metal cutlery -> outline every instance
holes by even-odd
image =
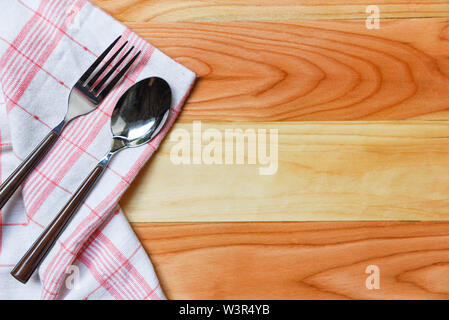
[[[122,45],[94,75],[94,73],[101,63],[122,37],[118,37],[96,60],[75,84],[71,90],[68,101],[68,108],[65,117],[39,144],[15,170],[0,186],[0,209],[3,207],[21,184],[48,152],[57,140],[64,127],[72,120],[80,116],[85,115],[95,110],[98,106],[126,73],[140,54],[140,51],[115,75],[109,83],[105,84],[113,74],[117,72],[117,68],[121,65],[132,51],[135,47],[131,47],[109,71],[106,75],[102,76],[118,55],[126,46],[127,42]]]
[[[113,112],[111,120],[111,129],[113,136],[110,150],[106,155],[96,166],[56,217],[44,231],[11,272],[15,278],[23,283],[27,282],[40,263],[54,244],[78,208],[104,171],[111,158],[121,150],[140,146],[154,139],[166,123],[170,112],[171,100],[171,90],[167,82],[161,78],[152,77],[143,80],[133,85],[119,100]]]

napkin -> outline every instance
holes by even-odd
[[[127,75],[94,112],[75,120],[66,127],[57,143],[0,213],[0,299],[161,299],[165,298],[150,260],[128,223],[117,203],[140,169],[152,155],[175,120],[195,80],[195,74],[170,58],[98,8],[86,0],[0,0],[0,180],[4,181],[13,170],[64,117],[70,90],[81,75],[118,35],[122,35],[121,43],[127,40],[143,52]],[[160,76],[170,84],[173,96],[173,111],[167,125],[155,140],[142,147],[124,150],[113,159],[108,168],[39,268],[26,285],[20,283],[10,275],[10,271],[42,231],[60,210],[103,155],[109,150],[112,135],[110,129],[110,115],[120,96],[135,82],[150,76]]]

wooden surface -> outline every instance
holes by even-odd
[[[206,121],[247,121],[312,120],[316,121],[363,120],[448,119],[449,83],[449,19],[406,19],[382,21],[382,27],[378,30],[367,30],[364,21],[243,22],[221,23],[128,23],[129,27],[162,50],[197,73],[200,78],[180,117],[181,121],[201,120]]]
[[[364,23],[366,2],[357,0],[335,1],[240,1],[93,0],[100,6],[168,54],[198,73],[201,77],[186,105],[177,127],[190,126],[193,120],[201,120],[216,128],[274,125],[280,127],[280,164],[278,174],[264,181],[254,175],[255,187],[229,191],[231,184],[247,186],[255,167],[174,166],[168,161],[169,140],[141,173],[120,204],[132,221],[162,221],[165,214],[171,214],[167,221],[206,220],[244,220],[279,216],[288,220],[321,219],[446,219],[448,193],[445,187],[447,127],[443,120],[448,119],[449,25],[449,1],[373,1],[369,4],[379,5],[382,19],[380,30],[367,30]],[[305,298],[449,298],[447,289],[449,224],[440,222],[321,222],[235,223],[133,223],[134,228],[152,258],[168,298],[262,298],[294,299]],[[176,185],[169,184],[171,177],[165,180],[164,191],[177,197],[166,199],[151,194],[162,180],[162,170],[183,175],[184,180]],[[379,265],[381,290],[368,290],[365,286],[367,265]],[[405,120],[419,120],[412,123],[385,122],[331,123],[315,121],[344,120]],[[222,181],[214,180],[212,174],[221,174]],[[308,200],[296,206],[294,200]]]
[[[179,142],[166,140],[150,164],[144,168],[121,203],[130,220],[135,222],[188,221],[250,221],[387,220],[449,220],[448,176],[449,172],[449,122],[398,121],[394,122],[335,122],[331,123],[313,122],[299,124],[295,122],[249,123],[202,123],[201,132],[213,128],[224,134],[226,129],[238,128],[255,131],[259,128],[279,130],[278,141],[278,168],[275,175],[259,175],[259,168],[269,166],[257,163],[252,165],[239,165],[173,164],[170,158],[171,149]],[[193,126],[189,123],[176,124],[172,131],[185,130],[193,136]]]
[[[185,299],[449,299],[449,223],[361,222],[319,222],[285,223],[220,223],[184,224],[178,223],[132,224],[150,255],[165,291],[170,298]],[[365,285],[368,275],[364,272],[369,265],[376,265],[380,271],[380,290],[368,290]]]
[[[256,176],[254,167],[188,166],[174,167],[167,157],[156,161],[158,165],[149,168],[133,192],[128,192],[123,202],[125,211],[132,221],[340,220],[405,219],[447,219],[446,200],[449,195],[441,180],[449,167],[433,146],[439,140],[444,155],[445,133],[436,133],[442,124],[423,120],[448,119],[449,83],[449,20],[445,18],[432,19],[404,19],[383,21],[380,30],[368,30],[362,21],[250,22],[215,23],[127,23],[131,28],[167,53],[195,71],[200,78],[179,119],[181,123],[191,124],[193,120],[207,121],[211,128],[245,128],[241,121],[251,122],[256,130],[267,126],[263,121],[277,121],[270,125],[280,131],[280,173],[271,178]],[[378,123],[374,126],[341,124],[334,135],[328,123],[315,123],[313,135],[309,134],[310,124],[298,120],[395,120],[406,119],[421,120],[413,125]],[[382,142],[374,148],[370,145],[380,132],[391,146],[383,149]],[[431,133],[428,140],[416,140],[403,147],[404,138]],[[321,145],[320,161],[314,161],[315,141]],[[439,165],[422,165],[433,155]],[[360,158],[357,173],[348,165]],[[336,163],[329,163],[338,153],[334,151],[338,142],[340,146]],[[312,150],[303,144],[304,136],[308,137]],[[157,190],[161,183],[165,186],[163,196]],[[418,160],[410,167],[410,159],[416,155]],[[395,138],[397,126],[402,135]],[[402,150],[395,150],[395,143],[401,145]],[[177,177],[186,177],[175,184]],[[199,185],[192,191],[191,183]],[[153,210],[150,214],[147,209],[150,204]],[[256,183],[248,188],[250,180]],[[312,161],[313,166],[303,167]],[[241,188],[234,187],[240,181]]]
[[[118,19],[125,22],[174,22],[197,21],[221,21],[254,20],[260,21],[301,20],[346,19],[366,19],[366,5],[378,5],[384,18],[389,19],[393,18],[432,17],[447,17],[449,9],[449,4],[447,0],[422,1],[418,0],[377,0],[371,1],[359,0],[247,0],[243,2],[238,0],[111,0],[92,0],[98,5]]]

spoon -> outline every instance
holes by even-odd
[[[11,275],[21,282],[26,283],[40,263],[54,244],[76,211],[105,169],[112,157],[121,150],[140,146],[155,138],[165,124],[170,112],[171,98],[171,91],[167,82],[161,78],[151,77],[137,83],[127,90],[117,103],[113,112],[111,120],[111,128],[113,136],[110,150],[106,155],[96,166],[67,203],[51,223],[43,232],[11,272]]]

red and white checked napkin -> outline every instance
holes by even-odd
[[[70,89],[85,70],[118,35],[122,35],[121,41],[129,41],[142,51],[138,61],[128,75],[105,100],[97,110],[72,122],[63,132],[62,136],[49,154],[0,213],[0,299],[165,299],[149,259],[117,204],[118,200],[133,180],[139,170],[151,156],[174,121],[195,79],[195,74],[165,55],[86,0],[0,0],[0,180],[4,180],[52,128],[62,120],[66,111]],[[110,146],[110,115],[120,95],[135,82],[150,76],[158,76],[165,79],[172,87],[174,111],[167,126],[152,143],[138,148],[125,150],[118,154],[40,267],[25,286],[10,276],[10,271],[44,228],[58,212]]]

